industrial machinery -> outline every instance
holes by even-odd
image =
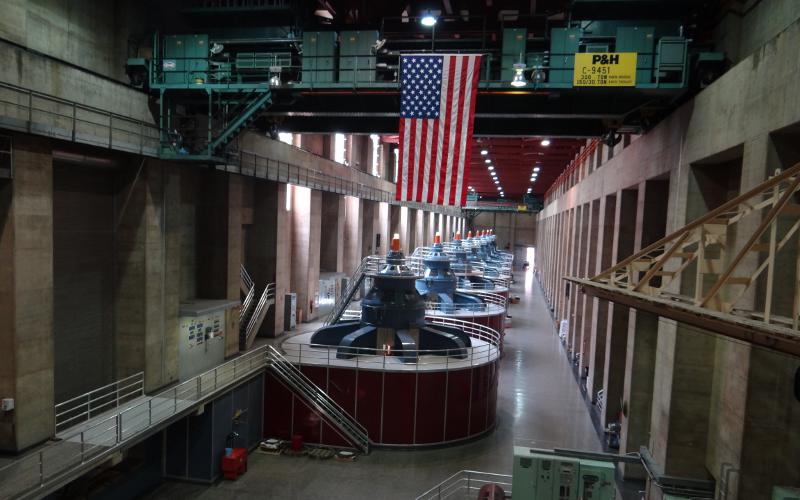
[[[613,500],[616,494],[615,479],[615,465],[611,462],[586,459],[569,456],[560,456],[539,450],[515,446],[512,486],[513,498],[523,500]]]
[[[337,346],[337,359],[349,359],[361,353],[372,353],[376,348],[388,355],[397,356],[404,362],[412,363],[417,361],[419,350],[427,351],[431,354],[449,356],[464,359],[471,344],[470,336],[460,329],[439,324],[430,324],[425,321],[426,302],[416,289],[416,282],[423,277],[417,275],[406,265],[405,257],[400,248],[399,236],[395,235],[385,262],[378,271],[367,275],[372,281],[372,286],[361,302],[361,321],[344,321],[324,327],[313,334],[310,342],[314,345]]]
[[[773,486],[772,500],[800,500],[800,488],[793,487]]]
[[[454,313],[459,310],[479,310],[485,308],[486,304],[479,296],[457,292],[458,279],[451,268],[451,258],[445,253],[441,240],[441,234],[437,232],[432,246],[429,253],[423,259],[425,270],[424,277],[416,281],[416,289],[430,304],[435,306],[438,311],[445,313]]]

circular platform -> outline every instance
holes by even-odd
[[[417,363],[404,363],[397,357],[374,352],[355,356],[350,359],[336,359],[337,347],[310,345],[311,333],[291,337],[281,345],[287,359],[298,367],[309,380],[324,390],[365,428],[374,444],[401,447],[419,447],[453,443],[478,436],[494,428],[496,417],[499,347],[499,333],[487,327],[451,318],[429,318],[429,322],[452,326],[457,325],[470,334],[472,345],[463,359],[420,352]],[[345,447],[348,442],[305,399],[295,394],[268,370],[265,380],[265,395],[271,407],[265,411],[264,436],[290,439],[293,434],[301,434],[305,442]]]

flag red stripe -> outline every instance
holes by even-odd
[[[464,128],[463,117],[463,108],[465,105],[467,74],[469,66],[467,58],[464,58],[461,68],[461,72],[458,78],[460,82],[458,101],[458,108],[456,124],[456,134],[457,142],[454,148],[454,155],[450,181],[449,199],[446,204],[454,205],[457,198],[456,193],[457,180],[461,156],[461,143],[465,140],[463,126]]]
[[[415,202],[421,200],[422,194],[422,190],[424,179],[424,171],[426,167],[427,140],[428,134],[428,119],[422,119],[421,133],[420,142],[419,164],[416,180],[415,178],[416,193],[414,198]]]
[[[462,191],[460,194],[460,205],[464,206],[466,203],[467,188],[470,177],[470,168],[473,137],[475,108],[480,71],[480,57],[476,57],[474,65],[474,72],[472,76],[472,94],[470,97],[470,110],[468,123],[466,153],[465,153],[463,174]]]
[[[410,128],[410,137],[408,147],[408,163],[406,167],[408,174],[408,182],[406,188],[406,200],[413,201],[413,176],[415,165],[414,155],[416,138],[416,119],[410,119],[408,125]]]
[[[447,92],[447,104],[445,109],[441,110],[439,119],[442,119],[442,114],[445,115],[444,137],[442,161],[438,167],[440,170],[440,181],[438,199],[434,202],[441,205],[444,200],[444,184],[446,180],[447,151],[449,150],[449,141],[451,122],[450,117],[453,104],[453,94],[450,90],[453,86],[453,79],[455,75],[455,56],[445,56],[450,58],[449,72],[448,70],[449,77],[448,80],[449,84],[447,89],[442,89],[442,92]]]
[[[433,200],[433,196],[435,180],[435,172],[439,167],[437,162],[439,126],[435,121],[433,125],[431,155],[431,162],[429,168],[429,183],[427,196],[426,202],[431,203]]]

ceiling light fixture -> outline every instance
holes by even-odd
[[[540,167],[536,166],[538,167],[534,167],[533,172],[538,172],[540,171]]]
[[[437,20],[430,12],[431,11],[426,11],[423,15],[420,21],[423,26],[430,27],[434,26],[436,24]]]
[[[549,146],[551,142],[549,139],[544,139],[541,141],[541,145],[545,147]]]
[[[489,167],[488,165],[488,170],[492,171],[494,170],[494,166],[490,165]]]
[[[482,150],[481,150],[480,154],[482,155],[486,155],[488,154],[488,150],[484,149]]]
[[[499,181],[497,180],[496,180],[493,182],[497,185],[499,185]]]
[[[515,73],[510,84],[513,87],[518,88],[523,87],[527,85],[527,81],[524,74],[526,67],[524,63],[516,63],[512,65]]]
[[[485,162],[487,164],[491,163],[491,159],[486,159]]]

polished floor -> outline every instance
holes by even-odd
[[[210,487],[176,482],[165,483],[148,498],[210,498],[365,499],[411,499],[461,469],[511,474],[513,445],[518,444],[549,448],[556,447],[600,451],[601,443],[593,427],[585,403],[556,335],[538,284],[529,273],[519,274],[511,293],[521,297],[520,303],[510,307],[514,327],[507,330],[504,356],[502,360],[498,401],[498,421],[496,430],[482,438],[457,446],[419,451],[376,450],[352,463],[251,454],[248,472],[236,481],[222,481]]]

